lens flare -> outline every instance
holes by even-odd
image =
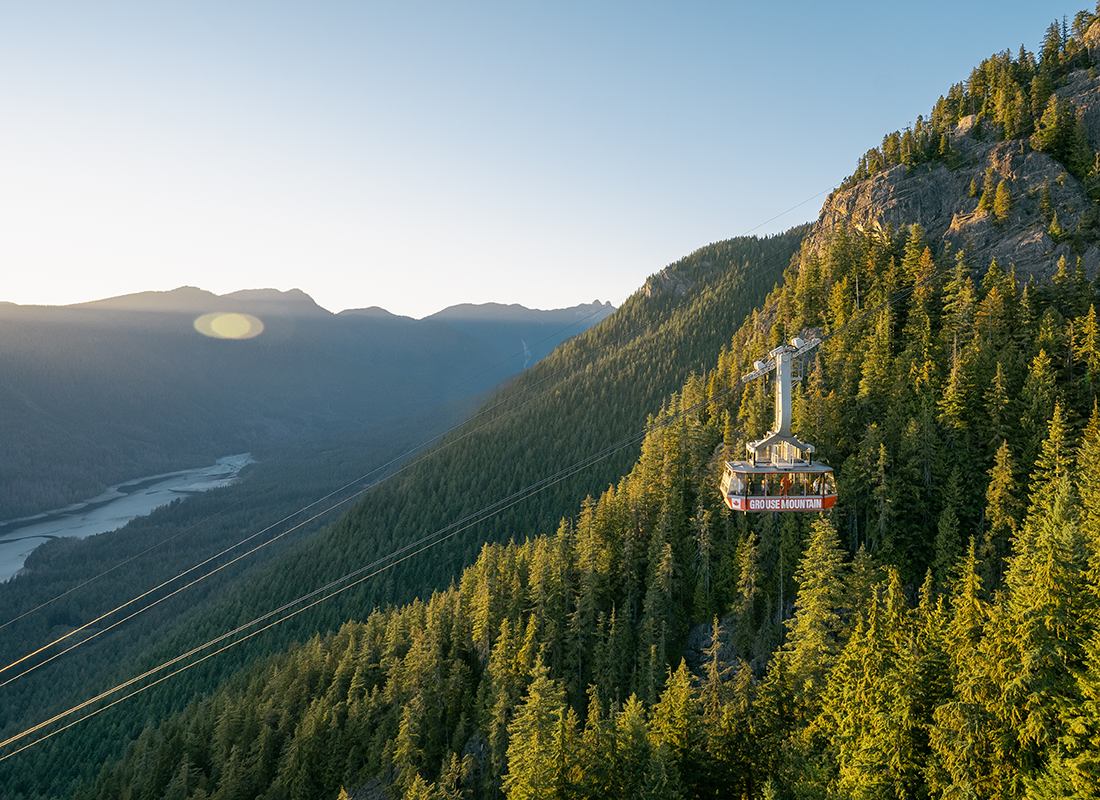
[[[249,339],[260,335],[264,329],[262,321],[256,317],[248,314],[236,313],[215,312],[200,316],[194,322],[194,328],[200,333],[211,338],[226,339]]]

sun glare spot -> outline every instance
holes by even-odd
[[[199,316],[194,323],[194,328],[200,333],[211,338],[228,339],[247,339],[256,337],[263,332],[264,326],[261,320],[249,314],[216,312]]]

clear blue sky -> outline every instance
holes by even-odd
[[[43,2],[0,3],[0,299],[25,304],[63,304],[191,284],[221,294],[245,288],[300,288],[331,311],[375,305],[417,318],[459,302],[505,302],[550,309],[598,299],[618,303],[658,270],[702,245],[751,232],[763,235],[815,218],[826,193],[853,171],[859,154],[930,110],[937,97],[994,51],[1036,49],[1049,22],[1091,6],[980,0],[907,2],[459,2]]]

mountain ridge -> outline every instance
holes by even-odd
[[[383,554],[544,477],[545,470],[571,463],[578,448],[603,449],[643,426],[655,403],[682,382],[683,374],[698,369],[773,286],[808,229],[803,225],[785,234],[762,238],[746,237],[703,247],[667,268],[695,286],[691,293],[637,290],[611,317],[564,343],[554,353],[509,383],[482,409],[470,426],[453,432],[402,477],[373,488],[341,521],[243,576],[240,583],[217,581],[199,595],[205,601],[195,608],[180,597],[140,617],[125,642],[107,637],[82,649],[79,658],[59,661],[15,695],[3,693],[8,725],[65,701],[59,685],[79,687],[77,693],[121,679],[185,641],[190,649],[211,629],[237,624],[257,609],[266,609],[347,571],[348,563],[364,564]],[[535,533],[569,513],[582,496],[619,479],[636,453],[636,445],[619,453],[456,536],[430,558],[420,557],[250,642],[233,657],[248,661],[273,648],[337,626],[349,615],[362,616],[371,606],[403,602],[426,585],[445,585],[476,557],[482,541]],[[108,541],[83,541],[71,547],[51,547],[32,560],[22,596],[13,597],[0,584],[0,610],[13,617],[26,610],[26,603],[45,602],[54,586],[70,584],[84,567],[118,557]],[[216,658],[187,678],[137,702],[155,717],[182,706],[195,686],[214,688],[232,666]],[[98,721],[92,721],[89,757],[77,770],[117,752],[120,720],[105,714],[112,732],[98,735]],[[16,630],[28,639],[43,637],[42,623],[71,624],[83,615],[73,598],[58,615],[21,620]],[[131,581],[143,587],[151,579],[132,571],[98,590],[97,608],[123,602]],[[65,782],[67,775],[46,770],[41,779]],[[217,495],[203,495],[203,506],[218,502]],[[15,645],[0,638],[0,655]],[[185,514],[186,504],[177,512],[166,510],[160,517]],[[165,534],[158,527],[138,541]],[[129,717],[120,724],[136,736]],[[235,495],[249,493],[247,479]]]
[[[985,264],[996,258],[1004,267],[1012,263],[1020,280],[1054,278],[1060,258],[1080,259],[1087,275],[1095,276],[1100,266],[1100,194],[1097,190],[1100,161],[1073,164],[1082,149],[1093,154],[1100,149],[1100,79],[1093,66],[1060,69],[1056,87],[1048,76],[1049,90],[1035,84],[1045,74],[1033,64],[1016,61],[1006,52],[986,60],[971,76],[971,85],[981,80],[1004,84],[1012,70],[1031,69],[1039,73],[1031,82],[1032,103],[1042,103],[1028,114],[1005,111],[1000,100],[988,111],[961,113],[963,85],[958,83],[946,97],[942,95],[927,120],[919,116],[915,127],[884,137],[882,148],[874,148],[860,159],[859,171],[826,198],[807,246],[821,258],[826,240],[837,226],[850,227],[854,232],[894,230],[920,223],[937,249],[968,250],[968,259]],[[1010,208],[1000,216],[992,206],[993,192],[1003,180],[1010,199]],[[1092,22],[1083,34],[1082,41],[1100,41],[1100,22]],[[1061,233],[1051,233],[1055,213]]]
[[[119,725],[134,741],[126,756],[84,783],[81,797],[110,798],[141,786],[146,796],[245,793],[274,797],[670,797],[1096,797],[1098,753],[1100,489],[1095,463],[1100,454],[1100,276],[1089,282],[1084,256],[1097,238],[1077,195],[1051,196],[1046,227],[1057,261],[1053,281],[1013,281],[1013,259],[998,265],[991,247],[1030,258],[1022,245],[1046,212],[1042,192],[1057,163],[1091,201],[1090,173],[1065,149],[1032,161],[1020,137],[985,147],[976,132],[1015,119],[1001,108],[958,134],[975,142],[946,137],[889,155],[909,162],[881,165],[826,201],[831,224],[820,224],[755,311],[733,315],[711,294],[748,295],[724,285],[711,246],[654,275],[613,317],[550,357],[545,369],[580,363],[579,351],[641,328],[594,382],[579,370],[546,392],[552,401],[474,437],[360,504],[332,528],[198,622],[202,630],[221,631],[249,618],[261,594],[275,608],[300,576],[306,588],[399,547],[527,484],[532,464],[547,471],[598,449],[597,432],[638,424],[634,400],[649,408],[644,441],[617,481],[573,503],[559,521],[546,517],[571,499],[500,523],[471,560],[477,537],[457,538],[303,625],[300,644],[258,661],[210,694],[198,679],[185,712],[158,718],[154,699]],[[831,333],[795,393],[794,426],[836,470],[841,499],[829,517],[733,514],[715,491],[723,462],[768,427],[773,407],[768,381],[740,382],[753,360],[807,329]],[[1086,55],[1053,24],[1036,69],[1066,73]],[[838,203],[877,188],[904,195],[848,225]],[[657,402],[652,398],[669,363],[688,374]],[[503,404],[544,377],[528,373],[493,399]],[[934,213],[919,197],[932,184],[951,188]],[[1066,239],[1053,223],[1059,209],[1082,216]],[[943,238],[957,215],[972,247]],[[619,391],[641,376],[651,380],[644,399]],[[996,242],[974,255],[982,220]],[[1050,272],[1045,249],[1024,276]],[[944,179],[938,157],[966,171]],[[164,645],[164,655],[183,650],[183,637]],[[973,193],[964,177],[978,174],[984,184]],[[1015,206],[1002,197],[1018,180]]]
[[[372,426],[436,402],[479,394],[527,366],[520,342],[507,349],[516,323],[499,323],[490,318],[468,332],[434,319],[417,320],[393,315],[331,314],[302,291],[248,290],[219,296],[193,286],[166,292],[144,292],[69,306],[0,305],[0,450],[0,518],[16,518],[97,495],[106,486],[150,474],[199,466],[227,453],[250,451],[341,428]],[[249,314],[262,322],[262,333],[247,340],[212,339],[197,332],[196,317],[213,313]],[[597,320],[580,315],[557,327],[543,325],[544,312],[526,311],[526,329],[539,332],[539,357]]]

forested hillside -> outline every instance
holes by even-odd
[[[1051,280],[1021,280],[1015,268],[928,233],[923,224],[847,226],[826,206],[822,220],[758,312],[714,335],[722,320],[692,292],[699,271],[672,269],[590,335],[591,344],[612,341],[662,304],[705,345],[723,339],[662,401],[653,402],[645,440],[623,477],[549,521],[550,505],[495,518],[479,556],[447,586],[437,581],[460,565],[474,538],[436,548],[363,590],[340,629],[257,661],[176,715],[152,718],[125,755],[79,787],[78,797],[395,797],[1092,798],[1100,795],[1100,279],[1085,257],[1097,236],[1086,225],[1062,252],[1050,247]],[[339,551],[367,560],[531,483],[542,467],[597,451],[596,426],[628,425],[628,395],[609,396],[572,373],[584,418],[544,415],[500,419],[501,440],[468,439],[403,482],[393,482],[300,553],[293,572],[308,587],[326,578]],[[722,464],[772,423],[771,384],[740,381],[754,360],[794,335],[825,338],[796,393],[794,428],[837,472],[840,499],[830,515],[741,514],[729,511],[716,491]],[[1056,92],[1087,74],[1093,17],[1085,12],[1069,33],[1054,25],[1039,57],[1020,55]],[[947,145],[965,151],[968,138],[1022,136],[987,108],[972,78],[958,100],[978,118],[944,124]],[[693,338],[665,336],[655,325],[645,356],[612,362],[629,379],[657,386],[661,363]],[[248,616],[252,594],[277,600],[275,569],[233,601],[239,616],[208,617],[212,632]],[[73,731],[40,746],[54,764],[97,745]],[[40,785],[33,750],[6,784],[31,795]],[[996,186],[988,209],[979,194],[950,200],[992,220],[998,208]],[[117,712],[110,730],[118,736],[135,723]],[[1008,140],[1016,150],[1044,144],[1030,135]],[[856,173],[846,191],[856,191],[876,176]],[[401,592],[415,580],[421,598],[402,603]],[[552,356],[575,362],[579,341]],[[527,466],[528,442],[541,458]]]
[[[1100,674],[1095,611],[1100,592],[1100,522],[1095,464],[1100,452],[1098,288],[1079,277],[1018,291],[995,264],[978,281],[963,258],[938,264],[915,227],[898,238],[835,236],[825,265],[836,287],[864,280],[869,302],[917,287],[904,301],[861,317],[853,289],[834,289],[828,309],[798,305],[795,274],[766,306],[788,316],[786,326],[760,315],[742,328],[706,376],[694,375],[664,405],[629,476],[579,507],[550,534],[486,548],[457,584],[422,601],[384,611],[258,665],[184,713],[143,733],[125,761],[105,769],[87,796],[156,796],[161,792],[281,797],[335,797],[342,786],[370,797],[383,787],[403,797],[510,796],[934,796],[972,788],[977,797],[1060,796],[1097,786],[1094,700]],[[715,489],[721,460],[769,421],[771,398],[764,382],[736,386],[751,360],[787,333],[808,328],[836,330],[798,395],[796,427],[838,467],[841,501],[832,518],[728,512]]]
[[[616,313],[530,369],[400,479],[377,486],[349,516],[313,541],[285,554],[263,572],[231,591],[219,580],[213,589],[198,587],[203,606],[185,610],[175,622],[165,613],[146,614],[126,624],[140,633],[140,642],[156,636],[161,641],[145,656],[134,656],[134,635],[125,627],[88,645],[0,690],[4,733],[9,734],[181,652],[469,514],[560,469],[643,428],[647,414],[694,369],[701,368],[781,277],[808,228],[803,226],[778,237],[734,239],[702,248],[656,275]],[[27,787],[64,787],[71,778],[87,774],[139,733],[146,722],[184,704],[253,659],[322,631],[336,630],[348,618],[364,619],[375,606],[407,602],[432,587],[443,588],[477,557],[482,541],[534,534],[571,512],[586,494],[619,479],[638,453],[636,444],[450,540],[448,544],[392,570],[332,602],[183,675],[72,732],[69,745],[60,738],[0,765],[0,780],[29,780]],[[108,609],[121,588],[134,594],[155,584],[142,575],[134,583],[112,582],[109,594],[82,608],[80,594],[65,598],[64,615],[30,615],[2,642],[45,644],[57,632],[50,625],[72,626]],[[42,563],[43,590],[23,599],[9,595],[12,616],[42,601],[60,573],[77,583],[81,547],[52,563]],[[72,771],[57,770],[55,745],[81,750],[81,759],[65,759]],[[177,608],[190,602],[190,591],[166,606]],[[314,457],[303,469],[326,469],[322,459]],[[99,546],[88,567],[103,565]]]
[[[1100,206],[1100,166],[1094,157],[1100,148],[1100,82],[1092,65],[1100,40],[1100,29],[1089,12],[1080,12],[1071,24],[1064,18],[1047,29],[1037,56],[1021,46],[1016,56],[1008,50],[993,55],[974,68],[968,79],[951,86],[927,115],[918,115],[914,126],[888,134],[860,158],[856,170],[825,203],[814,237],[815,249],[821,250],[824,238],[841,222],[854,229],[897,230],[917,222],[924,226],[934,249],[970,247],[977,263],[1014,264],[1020,277],[1053,278],[1061,255],[1073,262],[1080,255],[1090,274],[1100,263]]]

